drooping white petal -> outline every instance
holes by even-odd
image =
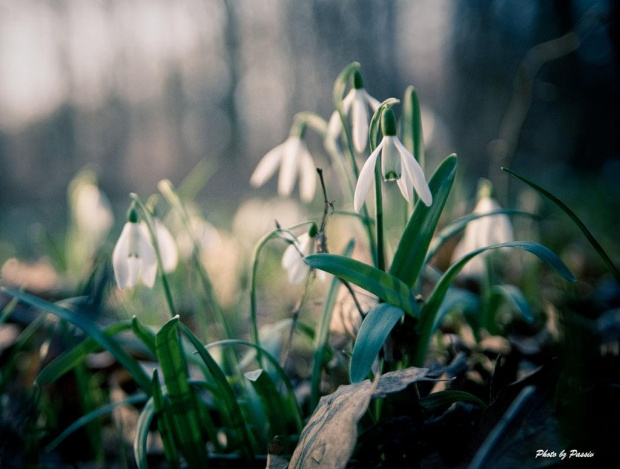
[[[369,94],[368,94],[366,90],[361,90],[359,91],[364,93],[364,97],[370,106],[373,112],[373,113],[377,111],[380,106],[381,103],[376,99]]]
[[[129,223],[125,224],[113,251],[112,260],[114,274],[116,282],[119,288],[123,289],[128,286],[129,280],[129,270],[127,261],[129,256],[129,239],[131,228]]]
[[[309,271],[309,266],[303,261],[303,255],[309,254],[314,240],[309,237],[308,233],[305,233],[298,237],[298,241],[288,246],[283,255],[282,260],[283,267],[286,268],[289,282],[294,285],[302,281]]]
[[[284,147],[278,183],[278,194],[281,196],[289,196],[292,191],[298,166],[298,160],[302,143],[299,137],[292,136],[287,139]]]
[[[156,255],[147,235],[142,229],[139,229],[139,234],[137,240],[137,247],[138,257],[141,262],[140,268],[142,281],[147,287],[152,288],[154,284],[157,273],[157,266]]]
[[[399,140],[395,138],[394,143],[401,156],[401,163],[411,180],[416,191],[425,205],[430,206],[433,200],[432,194],[425,178],[424,173],[421,167],[410,152],[405,148]]]
[[[365,97],[363,92],[359,90],[355,90],[355,93],[352,105],[351,113],[352,133],[353,142],[355,149],[358,153],[363,153],[367,145],[368,135],[368,116],[367,105],[364,99]]]
[[[336,140],[339,136],[342,131],[342,123],[340,115],[338,111],[334,111],[331,116],[328,124],[327,133],[332,139]]]
[[[250,184],[255,187],[258,187],[264,184],[275,172],[282,159],[286,142],[284,142],[271,150],[261,159],[254,171],[250,179]]]
[[[407,171],[402,173],[401,178],[397,180],[397,184],[403,197],[408,201],[406,202],[413,203],[413,183],[411,180]]]
[[[161,257],[163,270],[167,273],[171,273],[176,269],[178,262],[178,250],[173,237],[168,229],[159,219],[155,218],[154,221],[154,228]],[[146,233],[146,225],[142,225]]]
[[[137,285],[140,274],[142,262],[141,259],[131,256],[133,257],[128,257],[126,261],[128,274],[128,278],[126,286],[131,288]]]
[[[301,142],[299,161],[299,176],[300,178],[299,187],[301,199],[306,202],[311,202],[315,193],[317,173],[314,162],[304,142]]]
[[[383,147],[385,139],[384,138],[366,161],[359,175],[354,196],[354,208],[356,212],[360,212],[371,185],[374,180],[376,162],[380,152]]]
[[[356,91],[355,89],[351,89],[342,102],[342,110],[344,115],[346,116],[350,113],[351,107],[356,95]]]

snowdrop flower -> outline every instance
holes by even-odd
[[[357,70],[354,75],[354,85],[342,102],[342,111],[345,116],[351,115],[351,126],[353,143],[355,150],[359,153],[363,153],[367,145],[369,133],[369,123],[372,113],[369,117],[368,106],[372,109],[373,113],[376,112],[380,105],[379,101],[368,94],[364,88],[362,78],[360,73]],[[332,138],[336,139],[342,130],[342,122],[338,111],[334,111],[329,121],[328,128],[328,133]]]
[[[432,196],[421,167],[410,152],[405,148],[396,135],[396,121],[392,109],[386,109],[382,116],[382,127],[383,139],[369,157],[360,172],[354,195],[354,207],[356,212],[360,211],[370,188],[374,181],[376,161],[381,152],[381,172],[385,181],[396,181],[403,196],[408,202],[413,203],[413,192],[414,188],[425,205],[430,206],[432,202]]]
[[[107,235],[113,224],[114,220],[109,201],[105,195],[98,187],[96,183],[96,175],[90,171],[83,171],[75,177],[71,184],[69,197],[71,205],[72,213],[76,228],[81,237],[86,238],[94,247]]]
[[[316,185],[316,172],[314,163],[303,137],[305,127],[294,126],[286,141],[269,151],[261,160],[255,169],[250,180],[251,186],[258,187],[264,184],[274,173],[279,165],[280,169],[278,184],[278,195],[283,196],[289,196],[292,192],[297,174],[299,174],[300,183],[299,183],[301,199],[309,203],[313,199]]]
[[[117,284],[120,289],[127,287],[132,287],[136,285],[139,279],[149,288],[153,287],[157,272],[157,264],[155,252],[150,242],[147,234],[138,223],[138,217],[136,209],[132,206],[128,213],[128,220],[123,229],[113,252],[112,260],[114,273]]]
[[[514,240],[514,233],[509,217],[503,214],[479,218],[469,222],[466,227],[463,237],[454,250],[452,257],[453,262],[461,258],[468,253],[487,246],[509,242]],[[474,209],[473,214],[486,214],[503,209],[491,195],[492,187],[490,181],[482,180],[479,185],[477,204]],[[468,262],[461,272],[462,276],[477,277],[483,274],[485,267],[483,260],[484,254],[475,257]]]
[[[315,244],[315,238],[317,234],[317,226],[313,223],[308,232],[299,236],[297,241],[293,240],[291,244],[285,249],[282,259],[282,265],[287,271],[289,283],[293,285],[300,283],[306,276],[311,269],[304,261],[304,257],[313,253]]]
[[[167,273],[175,272],[178,262],[178,251],[177,246],[172,235],[164,223],[157,218],[153,216],[153,226],[161,258],[163,270]],[[148,229],[146,224],[143,220],[140,225],[144,233],[148,234]]]

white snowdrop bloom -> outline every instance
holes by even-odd
[[[258,187],[264,184],[274,173],[280,167],[278,183],[278,195],[283,196],[289,196],[292,192],[297,176],[299,176],[299,187],[301,199],[309,203],[314,197],[316,185],[316,169],[311,155],[304,140],[299,135],[291,134],[286,141],[269,151],[261,160],[255,169],[250,180],[251,186]]]
[[[282,265],[287,271],[289,283],[293,285],[300,283],[306,276],[311,269],[304,261],[304,257],[314,253],[317,230],[317,226],[313,224],[309,231],[298,237],[297,241],[293,240],[291,244],[285,249],[282,259]],[[324,279],[324,272],[319,270],[319,275]]]
[[[194,242],[197,244],[203,255],[207,253],[215,251],[221,248],[221,239],[218,230],[201,216],[197,214],[190,214],[189,225],[189,231],[185,225],[180,224],[176,239],[180,254],[183,259],[190,259],[194,252]]]
[[[483,217],[470,221],[467,225],[463,236],[453,252],[452,261],[456,261],[471,252],[484,247],[514,241],[513,227],[507,215],[502,214]],[[490,196],[491,192],[490,182],[486,180],[480,183],[479,198],[473,213],[482,215],[503,209],[499,203]],[[463,276],[477,277],[483,274],[485,268],[483,258],[485,254],[474,257],[467,263],[461,272]]]
[[[408,202],[413,203],[413,191],[415,190],[425,205],[430,206],[432,202],[432,195],[422,169],[411,153],[405,148],[396,135],[396,122],[392,109],[386,109],[382,117],[382,126],[383,138],[377,147],[369,157],[360,172],[354,195],[354,208],[356,212],[360,211],[371,186],[375,179],[375,167],[378,158],[381,154],[381,172],[385,181],[396,181],[403,196]]]
[[[98,244],[107,234],[113,225],[114,219],[108,199],[105,195],[98,187],[96,183],[96,176],[91,171],[84,171],[77,176],[72,182],[70,192],[70,199],[73,218],[78,232],[89,239],[93,245]]]
[[[351,116],[351,128],[353,144],[355,149],[358,153],[363,153],[367,145],[369,134],[369,123],[373,113],[379,108],[380,102],[368,94],[364,88],[360,72],[356,71],[354,75],[354,85],[342,102],[342,109],[344,116]],[[328,128],[328,134],[336,140],[342,131],[342,122],[338,112],[334,111],[329,121]],[[369,106],[373,112],[369,113]]]
[[[155,252],[146,233],[138,223],[138,217],[135,208],[131,208],[128,215],[128,220],[123,229],[114,249],[112,257],[113,268],[116,281],[119,288],[122,289],[135,286],[140,279],[146,286],[150,288],[154,285],[157,272],[157,264]]]
[[[158,247],[160,252],[161,259],[164,272],[169,273],[174,272],[178,264],[178,251],[176,243],[172,235],[164,223],[157,218],[153,217],[153,225]],[[148,236],[148,229],[145,222],[141,222],[141,227]]]

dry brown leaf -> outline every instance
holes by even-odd
[[[402,390],[415,381],[430,380],[427,376],[428,369],[413,368],[387,373],[373,382],[366,380],[360,383],[339,387],[337,391],[330,395],[322,397],[317,408],[301,434],[299,442],[290,462],[290,468],[314,468],[318,467],[333,468],[341,468],[345,467],[353,451],[357,436],[357,423],[366,411],[372,397],[381,397]]]

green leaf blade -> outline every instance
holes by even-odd
[[[387,303],[381,303],[372,308],[362,323],[356,339],[350,366],[350,377],[352,383],[357,383],[363,381],[368,375],[375,360],[385,341],[398,321],[403,317],[404,313],[402,309]]]
[[[399,244],[388,272],[410,286],[414,285],[422,268],[430,244],[438,222],[450,194],[456,173],[457,163],[456,155],[451,155],[444,160],[437,169],[429,182],[429,187],[433,196],[433,203],[429,208],[419,201],[416,205]]]
[[[407,285],[394,276],[361,262],[347,257],[331,254],[314,254],[304,257],[305,262],[312,267],[325,271],[354,284],[376,295],[384,301],[401,308],[407,313],[419,319],[419,311],[413,293]]]

